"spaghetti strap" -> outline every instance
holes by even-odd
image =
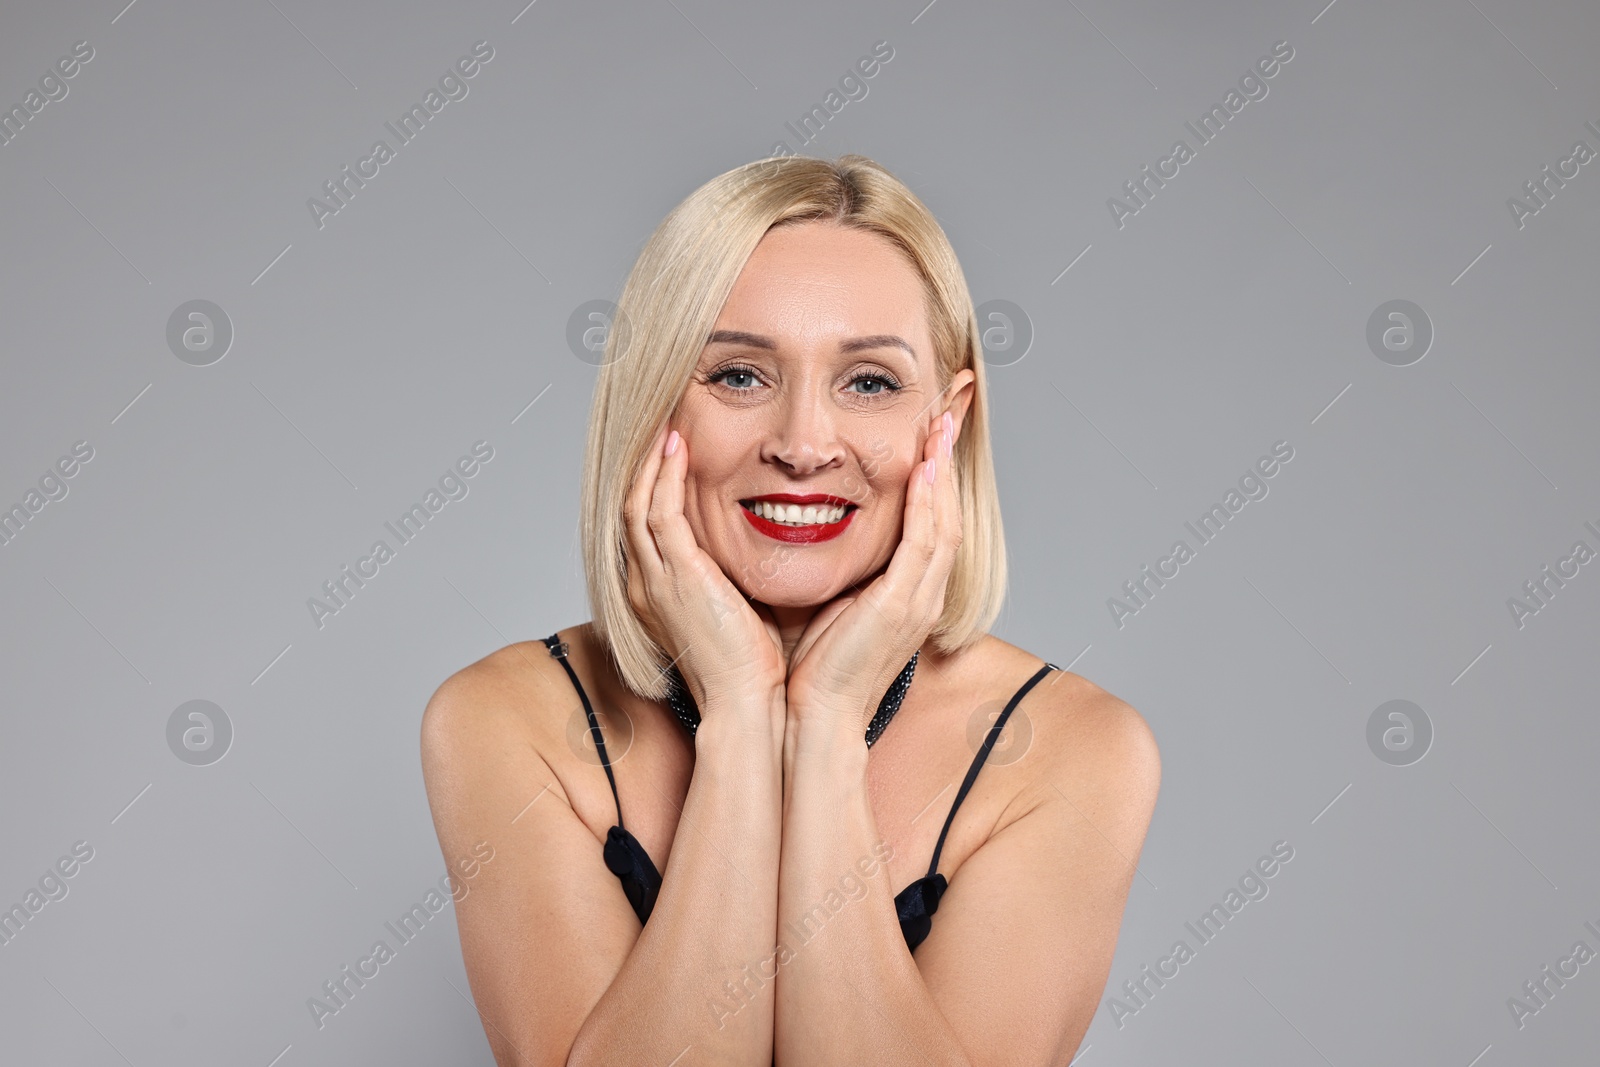
[[[597,749],[613,793],[618,815],[618,826],[624,826],[615,778],[607,753],[603,736],[588,697],[577,676],[567,659],[569,647],[565,642],[560,640],[559,632],[543,639],[552,657],[559,661],[570,678],[582,702]]]
[[[647,923],[661,888],[662,876],[642,844],[623,825],[617,783],[595,712],[575,670],[568,661],[569,646],[559,638],[559,632],[542,639],[552,657],[560,661],[580,698],[616,804],[617,824],[609,829],[603,850],[604,863],[619,879],[625,895],[642,925]],[[931,930],[931,920],[948,885],[946,877],[937,871],[944,844],[958,808],[968,794],[1014,709],[1049,671],[1063,669],[1047,662],[1017,690],[993,724],[972,762],[946,818],[934,850],[927,875],[912,882],[893,898],[908,950],[913,953]]]
[[[1014,695],[990,728],[986,738],[969,769],[948,814],[933,852],[928,875],[935,875],[943,845],[957,810],[972,786],[1013,710],[1024,696],[1052,669],[1060,669],[1047,661]]]
[[[647,922],[662,884],[661,875],[641,843],[624,826],[616,782],[596,716],[582,684],[567,659],[569,646],[559,639],[559,631],[543,640],[553,657],[561,662],[580,697],[616,803],[617,824],[609,829],[603,849],[603,857],[607,867],[618,877],[626,897],[642,924]]]
[[[897,914],[910,950],[914,952],[931,928],[931,919],[948,884],[947,879],[937,869],[943,846],[957,810],[976,780],[1010,715],[1024,696],[1051,670],[1062,670],[1057,665],[1047,662],[1017,690],[990,728],[986,738],[972,762],[946,818],[934,850],[927,875],[911,883],[895,897]]]

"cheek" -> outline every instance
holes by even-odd
[[[912,471],[922,458],[916,440],[909,439],[890,442],[875,442],[875,449],[861,460],[862,473],[868,480],[875,492],[903,497]]]
[[[709,517],[707,512],[712,502],[703,496],[703,488],[707,483],[703,475],[699,475],[691,468],[686,474],[683,489],[683,513],[700,543],[704,543],[704,522]]]
[[[859,473],[875,485],[904,474],[916,461],[918,443],[909,426],[903,425],[891,428],[896,432],[884,433],[889,427],[880,424],[874,427],[862,427],[865,432],[849,441]]]
[[[741,517],[737,514],[737,504],[728,501],[734,474],[715,462],[697,462],[692,455],[684,476],[682,511],[699,545],[708,546],[729,536],[730,524]]]
[[[908,463],[904,456],[895,456],[863,472],[868,474],[869,496],[876,505],[877,520],[892,523],[900,522],[907,497],[908,480],[915,464]]]

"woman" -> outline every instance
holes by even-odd
[[[792,156],[758,161],[714,178],[673,209],[648,242],[625,285],[597,384],[585,459],[580,532],[594,620],[497,651],[448,678],[428,704],[421,733],[427,790],[448,867],[482,841],[494,849],[456,909],[465,965],[498,1064],[1065,1064],[1079,1047],[1108,975],[1124,903],[1158,792],[1158,748],[1138,712],[1088,681],[986,633],[1000,607],[1006,572],[978,329],[963,275],[945,235],[920,200],[877,163],[850,154],[834,162]]]

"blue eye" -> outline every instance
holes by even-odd
[[[898,391],[901,387],[890,379],[881,375],[864,373],[853,378],[849,384],[853,385],[863,382],[875,382],[881,384],[884,388],[872,392],[860,393],[858,395],[876,396],[888,392]]]
[[[735,391],[751,391],[755,381],[759,381],[759,374],[753,367],[735,364],[723,368],[705,378],[707,382],[722,384]],[[866,391],[850,390],[857,396],[878,396],[898,391],[902,388],[894,379],[883,373],[862,372],[853,377],[847,384],[850,388],[862,382],[875,383],[882,388]],[[729,379],[744,378],[753,379],[752,383],[745,385],[731,385]]]
[[[733,365],[716,372],[707,378],[707,382],[722,383],[726,377],[733,377],[756,378],[756,373],[753,368],[740,365]],[[736,391],[747,391],[747,387],[729,386]]]

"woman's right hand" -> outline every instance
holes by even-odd
[[[682,511],[688,451],[685,439],[663,425],[623,505],[628,547],[628,594],[631,605],[680,671],[698,707],[703,710],[711,700],[732,694],[770,693],[783,689],[787,671],[777,625],[766,605],[752,606],[698,543]]]

